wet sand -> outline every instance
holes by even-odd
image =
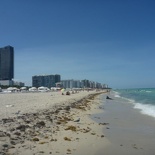
[[[141,114],[139,110],[135,109],[133,109],[133,107],[131,103],[127,103],[127,101],[123,101],[111,95],[111,97],[115,100],[109,100],[103,99],[104,112],[100,114],[94,115],[96,121],[102,121],[107,122],[110,124],[108,126],[104,127],[103,131],[105,135],[105,136],[109,141],[109,145],[103,149],[99,150],[97,154],[98,155],[104,154],[107,155],[112,155],[116,154],[123,155],[154,155],[155,153],[155,118],[145,115]]]

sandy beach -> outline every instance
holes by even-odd
[[[20,93],[0,94],[1,102],[0,116],[1,120],[0,135],[0,146],[1,154],[22,155],[33,154],[72,154],[76,155],[81,154],[87,154],[94,155],[99,150],[108,144],[108,140],[104,136],[102,129],[107,125],[105,122],[100,122],[100,124],[91,119],[90,115],[97,113],[100,113],[103,109],[99,108],[100,106],[100,97],[103,93],[101,92],[90,91],[90,92],[85,91],[74,94],[68,95],[63,95],[59,92],[37,93]]]
[[[88,91],[83,91],[81,92],[69,95],[63,95],[59,92],[33,93],[20,93],[0,94],[0,102],[1,106],[0,113],[0,155],[31,155],[52,154],[56,155],[58,154],[62,155],[67,154],[77,155],[81,154],[98,155],[111,155],[115,154],[124,155],[154,155],[155,151],[154,145],[155,143],[155,118],[141,114],[139,110],[133,109],[132,105],[116,98],[112,94],[108,94],[104,92]],[[106,99],[107,94],[114,99],[112,100]]]

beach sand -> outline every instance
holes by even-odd
[[[155,119],[149,116],[141,114],[139,110],[133,109],[133,105],[117,98],[110,94],[107,94],[114,99],[112,100],[106,99],[107,93],[92,91],[89,92],[83,91],[78,93],[69,95],[61,95],[61,92],[33,93],[20,93],[0,94],[0,102],[1,106],[0,113],[0,155],[34,155],[51,154],[56,155],[58,154],[63,155],[68,154],[77,155],[81,154],[98,155],[112,155],[116,154],[123,155],[155,155]]]
[[[100,93],[93,91],[88,92],[84,91],[78,93],[69,95],[63,95],[59,92],[37,93],[20,93],[0,94],[1,103],[0,116],[1,120],[0,121],[1,125],[0,130],[0,154],[20,155],[24,155],[47,154],[71,154],[75,155],[84,154],[94,155],[100,149],[107,146],[109,142],[104,136],[102,129],[107,125],[102,122],[98,123],[91,119],[90,117],[92,114],[99,113],[103,110],[99,108],[101,103],[100,98]]]

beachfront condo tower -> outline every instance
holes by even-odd
[[[36,75],[32,77],[32,86],[35,87],[42,87],[40,86],[49,87],[47,88],[55,87],[57,82],[60,82],[61,78],[61,76],[57,74],[55,75]]]
[[[5,46],[7,47],[0,48],[0,80],[12,80],[14,77],[14,48],[10,46]]]

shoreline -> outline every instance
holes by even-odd
[[[92,118],[97,122],[103,120],[109,123],[108,127],[103,127],[103,132],[105,136],[109,141],[109,145],[103,149],[99,150],[97,154],[98,155],[104,154],[101,152],[103,152],[107,155],[111,155],[115,154],[124,155],[124,154],[129,155],[154,155],[155,151],[154,145],[155,143],[155,118],[148,115],[142,114],[139,109],[134,109],[134,105],[130,103],[127,101],[119,99],[111,94],[110,97],[114,98],[112,99],[114,100],[104,100],[103,103],[104,110],[103,113],[93,115]]]
[[[59,100],[58,102],[48,106],[48,109],[41,107],[41,109],[36,112],[32,111],[28,113],[20,113],[15,117],[6,119],[2,119],[1,123],[0,134],[0,149],[3,150],[3,153],[12,155],[19,154],[17,155],[36,154],[72,154],[76,155],[85,153],[87,154],[94,155],[97,151],[103,147],[102,143],[108,143],[102,132],[102,126],[92,120],[89,116],[96,113],[100,113],[101,109],[99,109],[101,92],[92,92],[81,94],[77,97],[75,97],[76,94],[70,94],[74,97],[68,98],[70,96],[59,95]],[[60,98],[64,98],[61,101]],[[64,97],[67,98],[65,101]]]

